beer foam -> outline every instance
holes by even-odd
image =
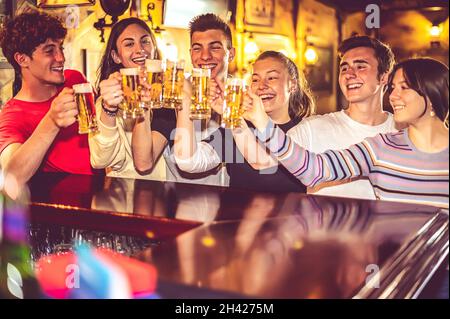
[[[174,68],[176,63],[172,61],[168,60],[166,63],[167,68]]]
[[[138,76],[139,74],[139,68],[121,68],[120,71],[121,75],[130,76]]]
[[[240,78],[228,78],[226,82],[226,85],[229,86],[238,86],[243,87],[244,85],[244,80]]]
[[[177,66],[175,66],[179,69],[184,69],[185,65],[185,61],[186,60],[182,59],[177,62]]]
[[[193,68],[192,71],[192,77],[211,77],[211,69]]]
[[[146,69],[147,72],[158,73],[163,72],[164,67],[163,66],[163,61],[161,60],[156,60],[146,59],[145,63]]]
[[[92,93],[93,91],[92,87],[90,83],[81,83],[83,84],[79,84],[73,85],[73,89],[75,93],[79,93],[83,94],[88,93]]]

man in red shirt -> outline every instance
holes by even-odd
[[[19,15],[8,23],[0,34],[0,44],[4,54],[15,70],[14,97],[7,102],[0,113],[0,166],[15,177],[19,183],[26,183],[37,171],[52,172],[66,172],[76,174],[91,174],[95,172],[90,165],[88,139],[87,135],[79,135],[76,119],[78,113],[72,88],[74,84],[86,82],[85,76],[76,71],[64,70],[65,59],[63,51],[63,42],[67,31],[58,19],[38,12]]]

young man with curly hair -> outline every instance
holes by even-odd
[[[71,70],[64,70],[65,57],[63,51],[63,44],[67,31],[58,19],[43,13],[34,12],[20,15],[8,22],[0,34],[0,44],[8,62],[15,68],[14,96],[4,107],[0,114],[0,165],[20,183],[26,183],[37,171],[54,172],[65,172],[77,174],[94,174],[89,158],[88,136],[79,134],[76,119],[78,113],[72,89],[72,85],[87,82],[81,73]]]

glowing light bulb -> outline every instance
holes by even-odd
[[[304,55],[305,57],[306,63],[310,65],[316,64],[319,58],[318,55],[316,51],[313,47],[308,47],[310,48],[307,48]]]
[[[434,25],[434,26],[431,27],[430,31],[430,35],[433,37],[439,37],[441,33],[441,30],[439,26]]]
[[[259,52],[259,50],[258,46],[255,41],[251,38],[249,38],[249,39],[245,46],[244,51],[246,55],[254,56],[255,55]]]

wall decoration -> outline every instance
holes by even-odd
[[[275,0],[245,0],[245,4],[244,8],[245,12],[245,17],[244,19],[246,24],[250,25],[267,26],[273,26],[274,22],[275,10]]]
[[[37,6],[41,8],[58,8],[65,7],[71,5],[79,5],[77,6],[84,5],[94,5],[96,2],[96,0],[37,0]]]
[[[313,91],[327,91],[331,93],[333,89],[333,49],[330,47],[320,47],[314,46],[315,50],[317,53],[317,61],[314,65],[306,66],[305,71],[305,75]]]

